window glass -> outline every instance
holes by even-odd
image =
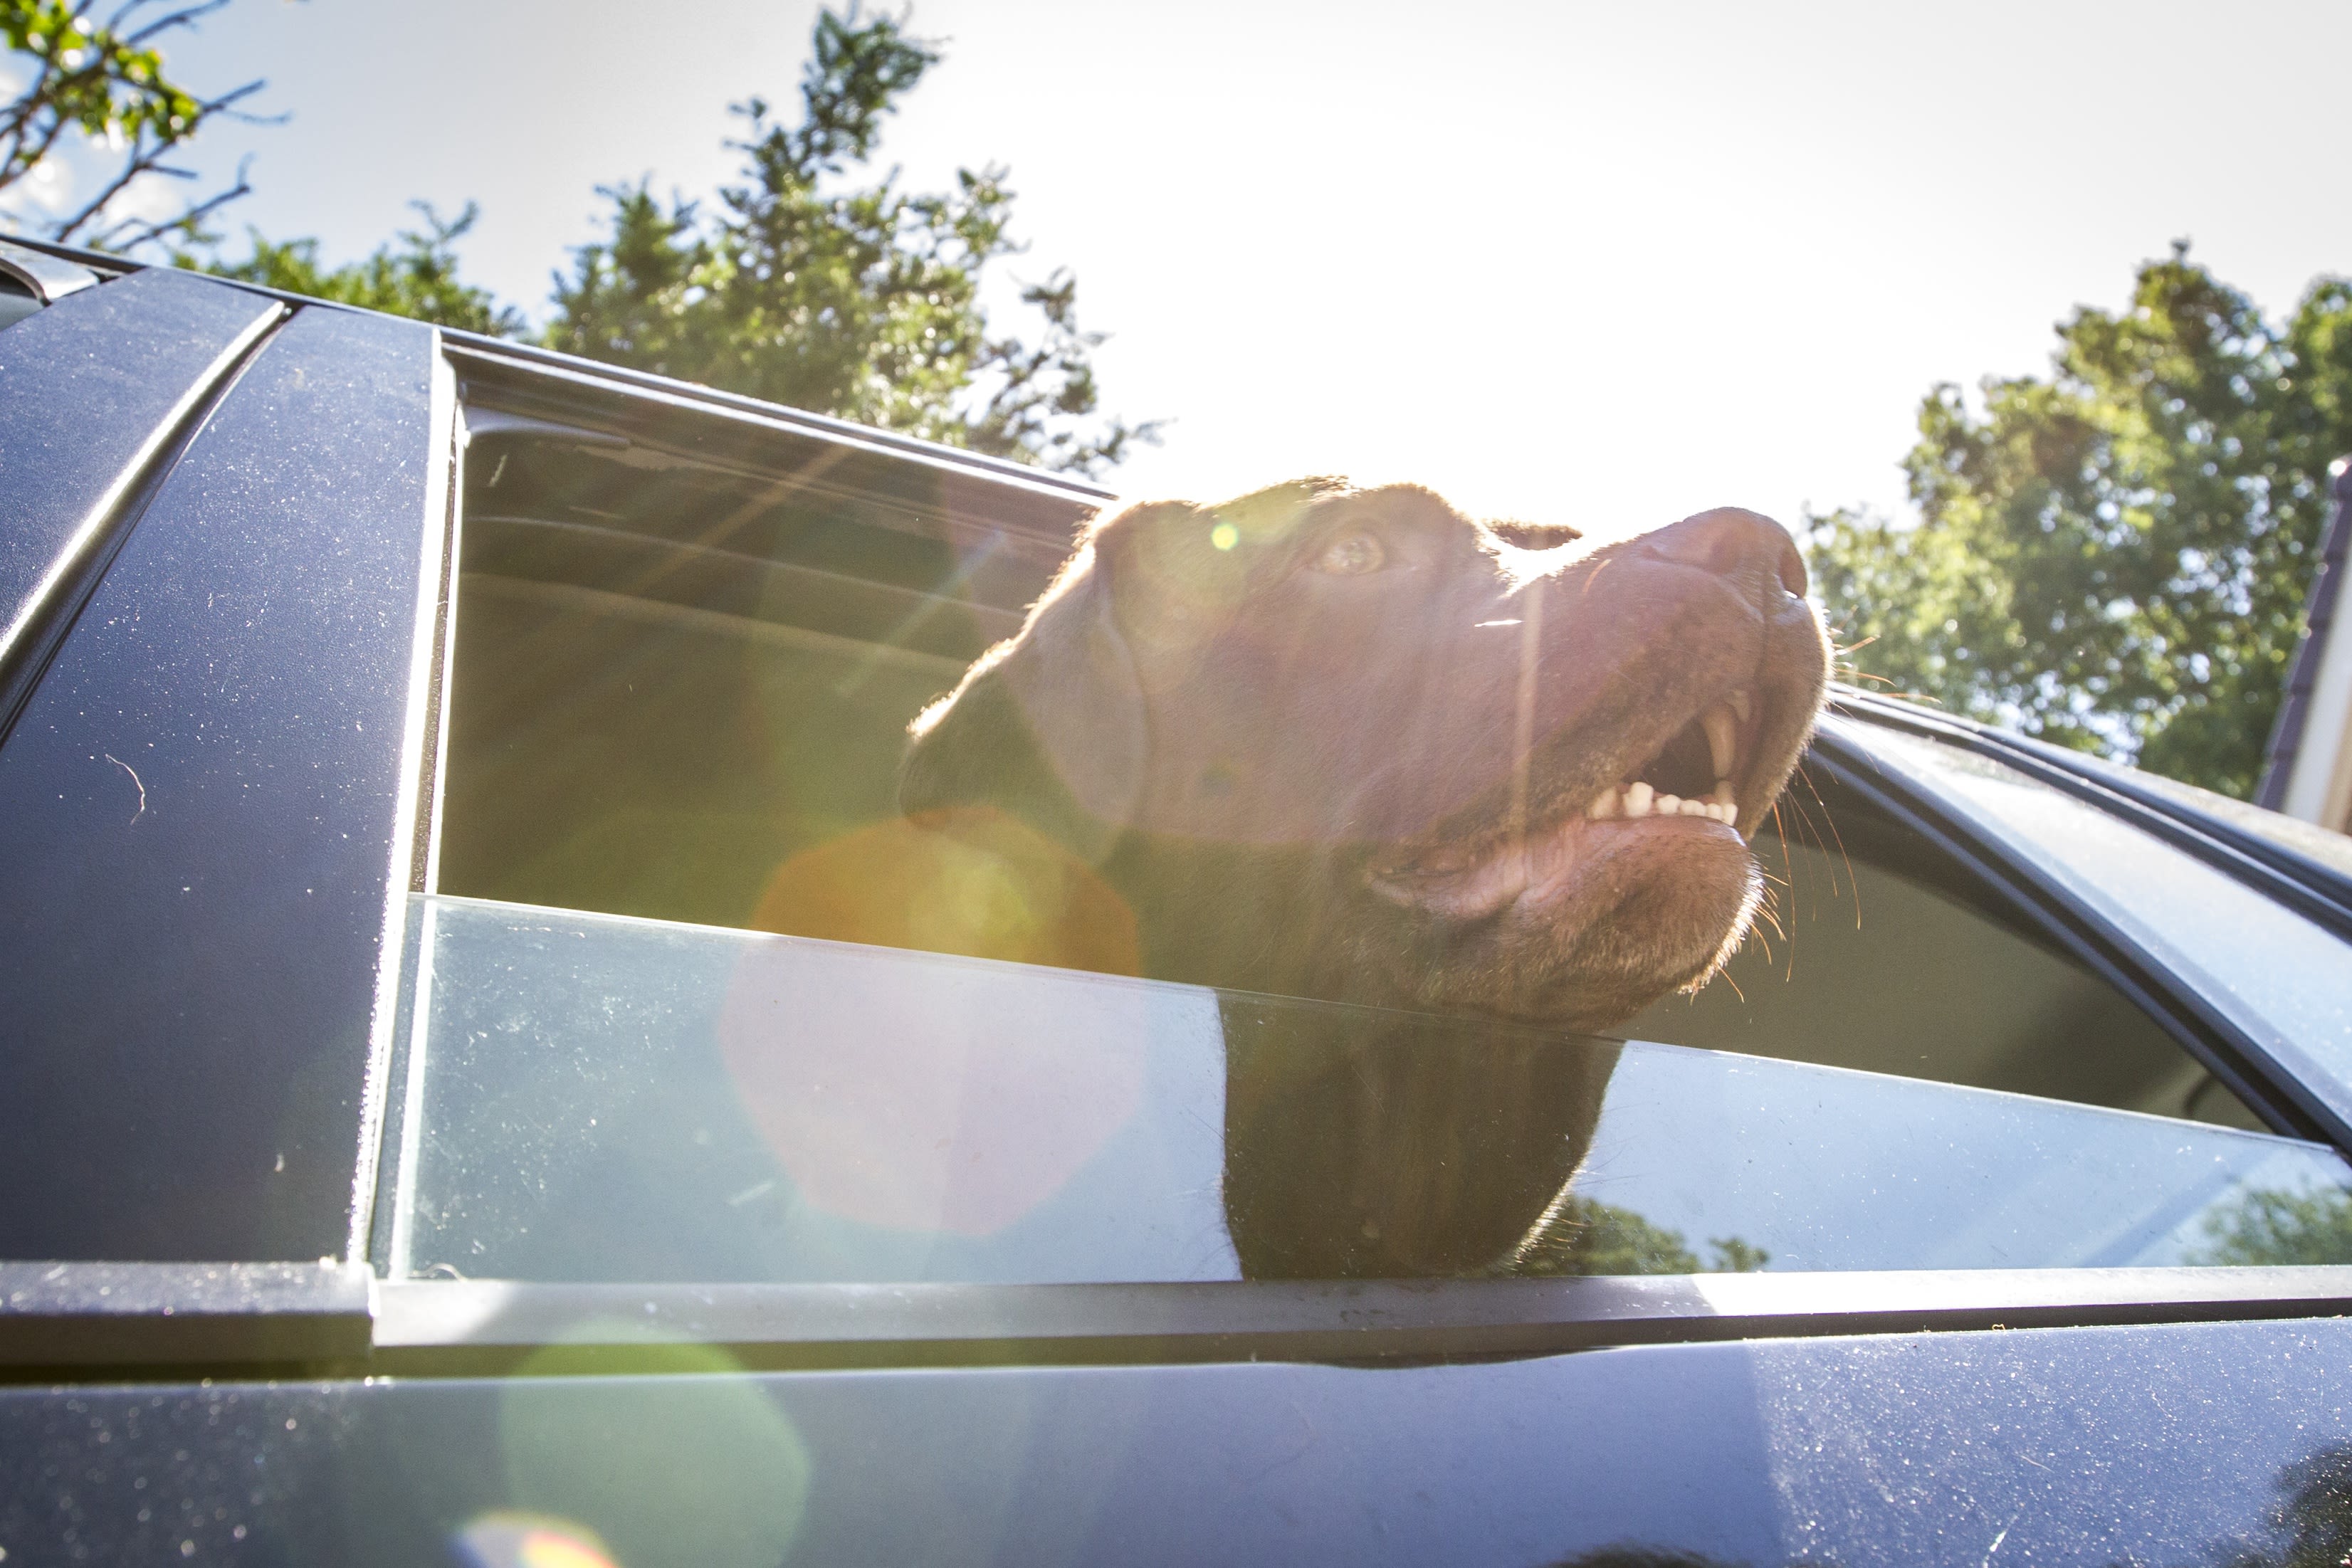
[[[2261,1124],[2212,1074],[2109,986],[2014,922],[1990,890],[1861,801],[1842,796],[1828,781],[1800,781],[1782,802],[1782,832],[1759,835],[1759,855],[1770,879],[1767,914],[1722,976],[1695,995],[1668,996],[1623,1027],[1634,1037],[1765,1055],[2256,1128]]]
[[[0,329],[39,311],[43,302],[27,287],[5,274],[0,274]]]
[[[417,1023],[397,1075],[383,1262],[396,1274],[597,1281],[1087,1281],[1436,1273],[1655,1273],[1712,1269],[1840,1270],[2352,1261],[2338,1217],[2352,1201],[2352,1172],[2328,1149],[2273,1136],[1885,1075],[1653,1044],[1554,1037],[1482,1024],[939,955],[458,899],[418,897],[410,925]]]
[[[1054,940],[962,957],[951,904],[1024,898],[978,873],[950,895],[892,880],[898,773],[908,724],[1046,590],[1081,510],[1048,526],[850,486],[822,462],[777,472],[614,439],[487,422],[469,450],[436,893],[417,902],[409,939],[413,986],[375,1245],[394,1271],[552,1279],[1076,1281],[1267,1277],[2331,1260],[2352,1180],[2331,1152],[2272,1135],[2159,1025],[2044,938],[1991,886],[1831,781],[1799,781],[1757,846],[1772,886],[1763,923],[1723,975],[1694,997],[1668,997],[1600,1040],[1449,1017],[1135,979],[1132,925],[1079,876],[1056,888]],[[2311,1224],[2230,1251],[2266,1203]]]
[[[2222,1007],[2234,1021],[2346,1114],[2352,1114],[2352,946],[2231,877],[2068,795],[1989,758],[1915,737],[1873,729],[1866,741],[1888,766],[1901,769],[1953,803],[1994,835],[2012,842]],[[1851,735],[1860,727],[1832,717],[1823,722]]]

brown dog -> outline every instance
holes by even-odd
[[[755,925],[813,935],[1142,975],[1220,987],[1226,1060],[1224,1211],[1244,1270],[1255,1277],[1412,1276],[1526,1268],[1532,1251],[1573,1256],[1544,1230],[1590,1143],[1616,1047],[1566,1037],[1622,1019],[1674,987],[1700,985],[1740,942],[1760,884],[1746,840],[1769,812],[1811,726],[1825,684],[1826,647],[1790,536],[1755,513],[1713,510],[1622,545],[1588,551],[1571,530],[1475,526],[1426,490],[1301,480],[1217,507],[1148,504],[1097,522],[1024,624],[917,721],[900,781],[905,821],[866,829],[794,860],[778,874]]]
[[[1672,988],[1700,985],[1740,942],[1760,886],[1747,843],[1791,771],[1824,691],[1827,651],[1793,541],[1771,520],[1738,509],[1713,510],[1612,549],[1583,550],[1572,531],[1479,527],[1417,486],[1358,490],[1307,479],[1211,508],[1181,502],[1137,506],[1095,525],[1017,636],[993,649],[915,724],[900,797],[910,816],[992,808],[1018,820],[1092,867],[1136,915],[1143,974],[1221,987],[1593,1029],[1624,1019]]]

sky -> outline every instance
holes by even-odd
[[[1475,10],[1384,3],[1117,5],[1097,0],[916,0],[910,29],[941,41],[946,59],[907,101],[882,150],[916,188],[942,187],[960,164],[1010,166],[1024,278],[1075,268],[1083,323],[1112,333],[1097,360],[1107,409],[1172,423],[1108,481],[1130,496],[1214,499],[1304,472],[1428,483],[1472,512],[1627,533],[1724,503],[1794,521],[1806,508],[1904,507],[1900,462],[1929,386],[2043,370],[2056,323],[2080,305],[2120,306],[2137,265],[2176,240],[2277,315],[2321,272],[2352,270],[2352,204],[2340,194],[2340,63],[2352,49],[2352,5],[2282,4],[1666,5],[1491,4]],[[656,190],[705,197],[731,172],[727,104],[755,93],[792,105],[814,7],[799,0],[236,0],[169,50],[184,78],[214,89],[259,75],[282,124],[208,131],[194,162],[217,173],[248,152],[255,192],[233,214],[276,237],[317,236],[328,259],[356,257],[411,220],[410,200],[482,209],[462,252],[467,276],[541,315],[552,270],[600,230],[599,184],[651,176]]]

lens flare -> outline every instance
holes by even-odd
[[[867,825],[795,855],[772,875],[748,925],[754,930],[1126,975],[1140,973],[1140,956],[1134,912],[1095,872],[1057,843],[995,808],[963,808]]]
[[[1013,970],[881,953],[833,960],[873,975],[838,986],[810,987],[805,958],[778,943],[745,954],[718,1021],[721,1051],[740,1104],[793,1186],[794,1200],[839,1218],[902,1230],[990,1236],[1045,1204],[1141,1107],[1149,1017],[1142,987],[1087,983],[1059,1028],[1039,1029],[1032,984]],[[970,808],[871,825],[796,856],[776,873],[751,924],[768,930],[844,942],[1129,975],[1141,969],[1134,912],[1083,861],[994,808]]]
[[[568,1521],[519,1512],[493,1512],[478,1517],[457,1531],[453,1543],[457,1558],[468,1568],[620,1568],[595,1533]]]
[[[648,1340],[642,1322],[589,1320],[557,1332],[572,1343],[534,1351],[498,1389],[498,1438],[508,1509],[478,1519],[459,1540],[510,1548],[505,1556],[480,1552],[467,1561],[482,1568],[614,1568],[680,1563],[703,1568],[772,1568],[787,1560],[805,1521],[814,1467],[812,1452],[781,1396],[718,1346]],[[629,1344],[634,1376],[570,1376],[595,1354],[578,1346]]]

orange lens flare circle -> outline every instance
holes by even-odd
[[[805,957],[783,946],[761,946],[739,964],[719,1019],[720,1051],[746,1112],[806,1203],[844,1218],[891,1228],[977,1237],[995,1234],[1054,1196],[1141,1108],[1148,1016],[1140,989],[1108,985],[1088,991],[1082,1018],[1041,1016],[1034,984],[1015,971],[876,954],[841,956],[855,982],[811,987]],[[1140,967],[1136,920],[1127,904],[1084,862],[1002,811],[982,807],[870,825],[795,855],[772,876],[751,925],[781,934],[1034,966],[1133,976]]]

